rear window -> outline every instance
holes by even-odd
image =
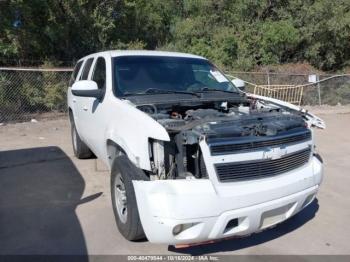
[[[82,65],[83,61],[79,61],[74,68],[74,69],[69,81],[69,86],[72,86],[75,81],[78,74]]]
[[[81,75],[80,80],[87,80],[91,66],[94,58],[89,58],[86,62],[84,66],[83,71]]]

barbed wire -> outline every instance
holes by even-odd
[[[73,68],[44,68],[26,67],[0,67],[0,71],[24,71],[41,72],[72,72],[73,70]]]

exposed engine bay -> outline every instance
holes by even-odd
[[[271,140],[284,134],[289,134],[295,132],[299,132],[308,128],[306,119],[303,113],[287,109],[272,103],[256,99],[247,98],[239,102],[222,101],[208,102],[197,102],[182,104],[147,104],[137,105],[138,109],[146,113],[164,127],[167,131],[171,139],[171,142],[156,141],[154,140],[150,141],[150,153],[151,157],[152,173],[149,174],[151,179],[176,179],[207,178],[207,174],[203,158],[199,144],[200,141],[205,140],[208,144],[213,143],[235,143],[238,141],[246,141],[246,143],[251,143],[261,138],[271,138]]]

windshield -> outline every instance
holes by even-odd
[[[150,56],[121,56],[113,58],[114,68],[114,87],[118,96],[135,95],[157,93],[182,93],[187,94],[199,92],[211,92],[209,90],[238,92],[237,88],[233,85],[229,79],[225,76],[213,65],[208,61],[203,59],[180,57]]]

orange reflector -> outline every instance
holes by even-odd
[[[209,244],[214,243],[219,241],[221,240],[210,240],[208,241],[200,242],[196,243],[186,244],[181,244],[175,245],[175,248],[179,248],[178,249],[191,247],[205,244]]]
[[[180,244],[173,246],[178,249],[187,248],[195,246],[203,245],[207,244],[211,244],[226,240],[227,240],[235,238],[241,238],[246,237],[251,235],[249,234],[242,236],[234,236],[218,239],[205,241],[196,243],[184,244]]]

